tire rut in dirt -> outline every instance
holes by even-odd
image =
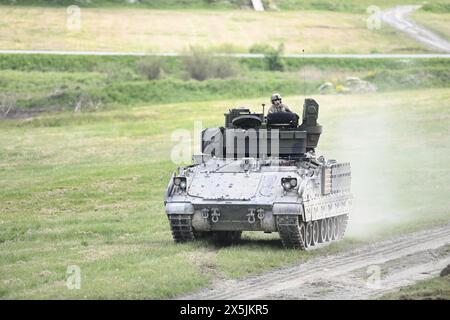
[[[296,270],[297,267],[288,268],[274,272],[269,272],[267,277],[258,277],[257,281],[252,277],[248,283],[243,282],[242,285],[230,288],[221,288],[219,292],[214,293],[208,290],[207,295],[208,299],[242,299],[236,295],[237,291],[242,297],[247,295],[251,297],[256,292],[260,292],[267,288],[282,282],[289,281],[301,277],[314,276],[318,270],[325,268],[329,268],[330,264],[333,264],[333,268],[343,267],[356,259],[362,261],[369,259],[372,257],[381,255],[392,260],[394,255],[415,245],[429,241],[438,242],[444,241],[449,238],[450,226],[444,226],[446,227],[429,230],[419,232],[413,236],[410,235],[397,238],[380,243],[375,244],[362,247],[356,251],[347,251],[337,255],[340,256],[339,261],[335,260],[334,256],[326,257],[322,257],[316,262],[309,264],[308,262],[309,267],[302,266],[302,270]],[[206,297],[200,292],[200,296],[194,295],[195,299],[201,299]]]

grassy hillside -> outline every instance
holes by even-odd
[[[232,62],[238,73],[226,78],[213,78],[201,81],[191,79],[182,58],[167,58],[156,63],[164,70],[157,80],[149,80],[140,68],[143,62],[147,63],[146,58],[132,57],[58,56],[34,55],[1,55],[0,64],[0,97],[11,97],[14,101],[13,111],[58,110],[73,110],[80,102],[83,109],[89,110],[119,108],[135,104],[152,104],[239,98],[261,97],[277,90],[284,94],[296,95],[305,92],[310,94],[317,93],[320,85],[325,82],[331,82],[339,86],[344,84],[346,77],[356,76],[371,82],[377,86],[379,91],[387,91],[418,88],[448,87],[450,76],[447,59],[412,60],[392,59],[379,60],[338,59],[285,59],[281,61],[285,67],[283,72],[269,71],[266,59],[243,59]],[[221,60],[224,65],[231,62]],[[305,74],[306,82],[302,81]]]
[[[219,51],[248,52],[253,45],[262,43],[274,46],[284,42],[286,53],[300,53],[304,48],[307,53],[406,53],[427,52],[426,48],[385,25],[379,30],[367,28],[368,13],[335,12],[331,11],[276,11],[260,13],[249,10],[218,11],[214,10],[149,10],[110,8],[83,8],[81,12],[79,28],[70,28],[71,15],[63,8],[24,7],[18,6],[0,6],[1,21],[0,28],[0,49],[33,50],[118,51],[161,52],[181,52],[192,45],[215,48]]]
[[[256,108],[268,95],[253,99],[182,103],[159,105],[150,104],[101,112],[75,114],[71,112],[47,114],[35,118],[0,121],[0,268],[0,298],[167,298],[205,286],[215,279],[246,275],[308,258],[313,255],[339,250],[366,241],[449,221],[448,200],[449,187],[443,164],[449,163],[450,147],[448,128],[450,92],[448,88],[359,95],[313,95],[321,105],[320,121],[326,130],[320,142],[320,153],[352,162],[355,212],[350,221],[349,234],[343,242],[313,253],[282,249],[276,235],[245,233],[243,242],[237,246],[218,248],[206,242],[175,245],[172,240],[163,205],[163,194],[171,173],[177,166],[170,161],[171,133],[176,129],[193,129],[193,120],[202,120],[204,127],[223,124],[223,113],[234,105],[246,105]],[[81,267],[81,290],[68,290],[65,285],[69,264]],[[303,97],[291,96],[284,100],[298,111]]]

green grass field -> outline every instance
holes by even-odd
[[[321,105],[320,121],[325,129],[319,150],[329,156],[352,161],[355,212],[352,218],[349,233],[345,240],[326,249],[310,253],[282,249],[276,234],[270,235],[247,233],[241,245],[218,248],[204,241],[178,245],[173,243],[163,205],[163,194],[170,174],[177,166],[170,161],[170,150],[175,143],[169,139],[174,129],[193,129],[193,120],[202,120],[204,126],[221,125],[224,112],[234,105],[248,105],[255,108],[268,97],[249,100],[236,99],[223,101],[193,102],[159,105],[149,104],[107,111],[74,114],[69,112],[43,114],[39,117],[0,121],[0,294],[2,298],[168,298],[203,287],[217,279],[243,276],[306,259],[314,255],[340,250],[369,241],[450,221],[447,177],[450,149],[448,130],[450,91],[445,88],[372,94],[315,96]],[[70,290],[65,287],[66,271],[69,264],[81,267],[81,290]],[[285,99],[296,111],[300,109],[302,97],[292,96]]]
[[[450,276],[443,277],[437,277],[427,280],[422,281],[410,286],[405,287],[395,292],[384,295],[379,299],[390,300],[450,300]]]
[[[427,52],[426,48],[387,26],[378,30],[367,28],[367,19],[370,15],[364,11],[359,13],[317,10],[299,11],[273,11],[261,13],[248,10],[170,10],[107,8],[82,8],[77,28],[71,28],[70,21],[76,21],[67,12],[65,7],[38,7],[0,6],[0,48],[15,50],[49,50],[150,52],[182,52],[192,45],[213,48],[219,51],[248,52],[253,45],[262,43],[272,45],[284,43],[286,53],[300,53],[303,49],[308,53],[406,53]]]

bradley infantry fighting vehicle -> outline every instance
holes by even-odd
[[[243,231],[263,231],[267,233],[278,232],[284,247],[289,248],[308,249],[343,237],[351,208],[351,196],[350,191],[351,173],[349,163],[340,163],[334,160],[327,160],[322,156],[316,158],[315,151],[323,128],[317,123],[319,106],[314,99],[305,99],[301,124],[297,114],[293,113],[251,113],[249,109],[242,108],[230,110],[225,116],[225,127],[209,128],[202,131],[201,144],[202,154],[193,156],[193,164],[186,167],[180,167],[170,180],[165,199],[165,205],[174,240],[178,242],[190,241],[200,237],[210,236],[215,240],[229,243],[238,241]]]

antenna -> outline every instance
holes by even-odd
[[[265,113],[265,103],[263,103],[262,105],[263,111],[262,109],[263,113],[262,111],[264,117]]]
[[[303,67],[303,81],[304,89],[303,87],[304,95],[304,99],[306,99],[306,72],[305,55],[305,51],[306,50],[302,49],[302,53]]]

